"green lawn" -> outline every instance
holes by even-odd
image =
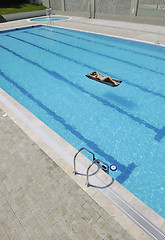
[[[2,6],[2,8],[0,5],[0,15],[10,14],[24,12],[28,12],[32,11],[43,10],[47,8],[44,6],[32,4],[25,3],[21,3],[19,4],[13,4],[9,6],[4,6],[6,7]]]

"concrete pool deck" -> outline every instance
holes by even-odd
[[[71,164],[73,167],[73,158],[76,151],[61,139],[55,137],[57,143],[51,147],[51,138],[55,138],[53,132],[45,126],[9,96],[0,90],[1,99],[0,100],[0,107],[8,116],[1,112],[2,128],[1,126],[2,147],[1,151],[3,159],[2,163],[3,169],[1,176],[1,198],[3,202],[3,209],[2,218],[3,222],[2,229],[4,239],[9,239],[11,235],[15,239],[120,239],[149,239],[151,238],[128,217],[112,203],[98,190],[98,185],[96,188],[92,187],[87,188],[85,184],[86,178],[80,175],[75,176],[72,174],[73,168],[64,160],[72,158]],[[74,17],[68,21],[54,22],[54,26],[78,29],[88,31],[140,40],[155,43],[159,42],[165,45],[165,27],[139,24],[82,18]],[[99,172],[99,176],[105,179],[105,186],[110,185],[112,189],[119,188],[122,198],[128,202],[134,204],[138,210],[143,209],[145,217],[149,216],[149,220],[159,229],[165,232],[165,220],[148,208],[142,204],[130,193],[116,183],[110,182],[113,180],[107,177],[103,172]],[[34,25],[34,22],[29,22],[26,20],[19,20],[0,24],[0,30],[16,28]],[[70,220],[66,220],[64,216],[67,213],[68,207],[72,209],[69,213]],[[91,183],[96,185],[96,181],[90,176]],[[25,237],[17,236],[17,229]],[[83,166],[78,162],[77,164],[78,170]],[[7,117],[9,116],[20,128],[19,128]],[[65,154],[69,147],[70,156]],[[31,124],[30,121],[34,121],[37,126]],[[43,140],[50,143],[48,147]],[[34,141],[32,141],[25,135],[27,134]],[[86,160],[86,167],[90,164]],[[64,153],[60,151],[64,148]],[[23,111],[24,115],[20,115]],[[92,202],[95,207],[92,207]],[[112,224],[110,219],[113,219]],[[40,138],[42,134],[43,139]],[[86,201],[87,198],[91,200]]]

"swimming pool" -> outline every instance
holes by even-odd
[[[164,114],[165,110],[164,99],[165,77],[165,51],[163,47],[100,35],[59,28],[51,28],[44,25],[32,28],[24,28],[18,31],[4,31],[0,35],[1,66],[0,64],[1,88],[3,89],[34,114],[61,136],[78,149],[85,147],[89,149],[105,163],[117,165],[118,171],[111,173],[114,178],[159,214],[165,217],[164,200],[164,188],[165,182],[164,178],[165,134]],[[113,88],[88,79],[84,76],[94,70],[98,70],[103,75],[110,75],[114,78],[124,81],[119,87]]]
[[[34,18],[29,21],[42,22],[57,21],[67,20],[70,18],[66,17],[57,17],[52,16],[48,17],[44,17]]]

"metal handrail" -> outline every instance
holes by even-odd
[[[85,150],[91,154],[93,155],[93,161],[95,161],[95,157],[94,153],[93,153],[87,149],[86,148],[82,148],[75,154],[74,159],[74,172],[73,172],[75,176],[77,174],[76,169],[76,165],[75,161],[76,163],[76,158],[79,153],[83,150]]]
[[[109,173],[109,170],[114,171],[118,170],[116,169],[118,168],[114,165],[111,165],[110,168],[108,164],[106,164],[98,159],[95,158],[95,154],[87,149],[83,147],[84,148],[79,149],[77,153],[75,154],[74,159],[74,170],[73,172],[75,176],[77,174],[76,169],[76,158],[79,153],[83,150],[84,150],[90,153],[91,155],[92,153],[93,158],[93,162],[91,163],[87,169],[86,175],[87,177],[87,184],[86,182],[87,188],[90,184],[89,183],[89,169],[93,166],[91,165],[95,164],[99,167],[104,171],[107,173]]]
[[[87,183],[86,184],[88,188],[90,184],[89,183],[89,170],[92,166],[94,164],[98,165],[97,164],[98,159],[95,159],[89,166],[87,169],[87,175],[86,173],[87,177]]]

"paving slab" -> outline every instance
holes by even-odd
[[[120,239],[126,232],[130,239],[135,239],[113,219],[113,222],[107,220],[107,213],[84,191],[49,157],[7,116],[3,118],[4,112],[0,109],[0,159],[1,171],[3,175],[0,182],[0,200],[1,204],[0,223],[0,239],[18,239],[22,240],[27,239],[59,239],[63,240],[78,239]],[[73,190],[79,189],[78,194]]]

